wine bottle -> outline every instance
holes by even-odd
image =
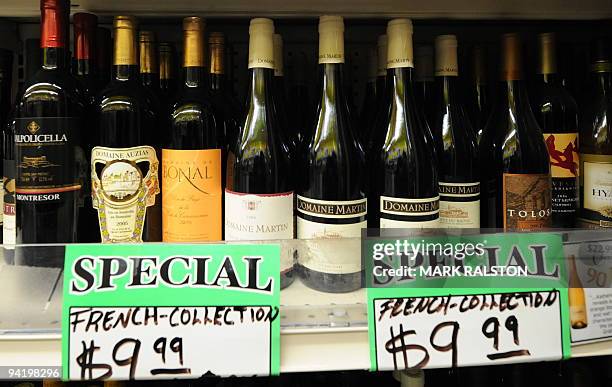
[[[300,150],[311,140],[314,115],[314,110],[309,87],[309,78],[311,70],[309,60],[306,54],[302,50],[293,56],[292,65],[292,84],[290,88],[290,92],[289,101],[299,101],[299,103],[290,103],[290,108],[292,120],[292,124],[295,128],[295,132],[297,136],[298,149]]]
[[[170,109],[170,140],[162,151],[162,218],[164,242],[191,242],[218,241],[222,239],[222,155],[224,143],[221,123],[216,118],[206,80],[206,74],[204,46],[204,20],[198,17],[188,17],[183,20],[183,83]]]
[[[273,105],[273,77],[274,67],[273,44],[274,25],[271,19],[255,18],[250,23],[249,57],[250,81],[246,117],[238,135],[238,143],[235,147],[236,153],[233,158],[228,158],[227,177],[227,187],[225,191],[225,239],[247,241],[293,239],[294,234],[293,217],[293,199],[294,195],[291,178],[291,161],[289,157],[289,147],[285,142],[282,133],[287,128],[282,128]],[[281,287],[289,286],[293,279],[293,259],[291,253],[282,253],[281,260]]]
[[[540,129],[531,110],[523,77],[521,58],[521,43],[518,34],[505,34],[502,38],[502,47],[501,82],[497,107],[495,108],[484,132],[479,148],[481,172],[482,201],[481,212],[481,226],[509,230],[531,230],[551,227],[552,206],[550,168],[546,146]]]
[[[609,42],[599,38],[593,45],[591,59],[591,72],[590,95],[584,106],[580,126],[580,172],[581,211],[580,216],[582,225],[589,227],[612,227],[612,127],[610,123],[612,119],[612,59]]]
[[[158,119],[150,93],[145,89],[140,80],[137,55],[136,28],[136,19],[130,16],[115,16],[113,25],[115,39],[114,43],[113,74],[111,82],[96,98],[96,120],[98,125],[91,159],[93,207],[98,210],[99,226],[102,243],[152,242],[161,240],[161,211],[158,195],[160,191],[158,176],[159,163],[157,153],[157,131]]]
[[[175,50],[173,44],[168,42],[160,42],[158,51],[159,57],[159,83],[160,97],[163,104],[167,106],[168,103],[175,93],[177,87],[175,69]]]
[[[578,121],[577,106],[574,100],[562,85],[557,70],[557,64],[555,35],[551,33],[539,34],[539,53],[538,82],[532,103],[534,114],[543,133],[550,160],[552,180],[552,223],[554,227],[574,227],[577,216],[579,204],[579,192]]]
[[[73,16],[74,46],[75,59],[73,73],[82,86],[87,98],[86,111],[87,118],[94,116],[92,110],[99,83],[96,72],[96,32],[98,19],[95,15],[87,13],[78,13]],[[83,161],[76,166],[79,174],[79,183],[83,186],[78,201],[79,210],[78,221],[77,238],[79,242],[96,242],[98,233],[91,227],[97,223],[97,212],[92,208],[89,164],[87,160],[90,160],[92,144],[92,130],[84,130],[81,137],[82,141],[81,148],[85,154],[77,159]]]
[[[365,193],[364,156],[356,138],[357,132],[352,124],[343,87],[344,41],[344,26],[342,16],[322,16],[319,20],[319,63],[322,75],[321,92],[314,135],[305,154],[300,175],[301,182],[297,202],[297,233],[299,239],[332,238],[360,238],[361,229],[366,227],[367,201]],[[320,242],[314,241],[308,257],[300,257],[302,281],[309,287],[326,292],[347,292],[360,288],[362,283],[361,259],[357,253],[359,241],[348,239],[339,243]]]
[[[373,48],[368,51],[367,59],[368,65],[368,76],[363,100],[361,108],[360,119],[360,129],[359,138],[362,143],[366,144],[368,140],[368,135],[375,119],[376,115],[376,110],[377,92],[380,92],[377,88],[378,61],[377,56],[377,48]]]
[[[482,45],[475,45],[471,51],[471,75],[469,80],[468,95],[469,103],[467,112],[472,123],[478,141],[480,141],[483,132],[491,112],[491,98],[488,79],[487,68],[487,49]]]
[[[379,226],[383,228],[435,228],[439,226],[439,209],[440,203],[436,152],[434,144],[430,137],[430,132],[422,113],[417,105],[413,80],[412,22],[408,19],[395,19],[388,23],[387,32],[388,39],[387,70],[389,111],[381,128],[385,134],[375,137],[379,140],[373,145],[372,180],[370,184],[377,193],[373,204],[380,219]]]
[[[98,83],[96,71],[96,44],[97,16],[89,13],[77,13],[73,16],[73,20],[75,67],[73,71],[74,76],[80,81],[87,95],[93,100],[98,90]]]
[[[9,123],[9,119],[12,103],[12,94],[11,96],[13,73],[13,52],[5,49],[0,49],[0,127],[2,132],[2,136],[1,140],[4,141],[6,127]],[[3,202],[5,194],[4,185],[0,194],[0,228],[3,228],[3,220],[4,206]],[[0,171],[4,180],[5,176],[4,167],[4,160],[0,166]],[[0,233],[0,244],[2,241],[2,233]],[[9,144],[13,143],[12,138]],[[5,150],[1,149],[4,155]],[[5,148],[3,144],[1,148]]]
[[[5,262],[11,265],[15,263],[16,222],[15,193],[15,178],[16,172],[14,138],[16,121],[10,114],[7,122],[2,131],[3,139],[2,144],[3,182],[2,203],[3,201],[2,216],[3,221],[2,236],[3,254]]]
[[[159,87],[160,83],[159,78],[158,51],[157,53],[156,38],[154,32],[150,31],[140,31],[139,36],[139,64],[140,78],[144,88],[154,95],[157,98],[159,94]]]
[[[457,56],[457,38],[453,35],[441,35],[435,39],[436,61],[435,72],[440,99],[433,122],[433,131],[439,143],[439,186],[440,201],[439,205],[440,225],[447,228],[480,228],[480,175],[478,167],[478,148],[476,136],[466,113],[459,92],[459,74]]]
[[[568,259],[569,283],[568,296],[570,311],[570,322],[573,329],[585,329],[588,325],[588,318],[585,291],[579,276],[574,255],[570,255]]]
[[[84,115],[86,100],[77,80],[70,74],[66,51],[69,38],[67,34],[70,5],[68,0],[41,0],[41,33],[42,67],[25,85],[17,100],[15,111],[14,144],[16,171],[15,189],[16,195],[16,244],[71,243],[77,241],[78,200],[81,188],[77,167],[82,162],[81,135],[84,125]],[[25,248],[17,250],[15,260],[17,264],[52,266],[62,266],[64,259],[62,247],[50,247],[43,249]]]
[[[40,53],[41,43],[40,39],[25,39],[24,58],[24,82],[30,81],[38,72],[42,66],[42,58]],[[20,91],[23,86],[20,86]]]
[[[388,39],[386,34],[378,36],[377,48],[378,52],[377,89],[376,114],[371,127],[368,132],[367,138],[364,142],[364,146],[369,165],[369,159],[374,152],[372,150],[374,144],[382,144],[384,133],[384,127],[391,104],[388,98],[389,92],[387,82],[387,55]],[[368,223],[369,227],[374,228],[378,227],[378,216],[369,216]],[[372,210],[376,211],[375,206],[370,206]],[[375,187],[369,187],[373,189]]]
[[[111,80],[111,67],[112,57],[111,51],[112,43],[110,31],[107,29],[99,26],[96,30],[96,69],[98,81],[97,89],[100,90],[106,86]]]
[[[289,122],[289,118],[286,105],[287,97],[285,90],[284,73],[283,46],[282,36],[279,34],[273,34],[274,52],[274,62],[275,64],[273,82],[273,98],[277,116],[280,119],[281,127],[286,128],[287,132],[282,132],[282,135],[285,136],[285,141],[291,148],[292,152],[291,156],[295,155],[297,144],[297,135],[294,131],[290,131],[292,127]]]
[[[415,78],[414,83],[416,91],[417,102],[419,109],[423,111],[426,120],[429,125],[433,121],[435,101],[434,59],[434,51],[432,46],[426,45],[418,45],[415,51],[414,60]]]
[[[226,73],[225,58],[226,54],[225,49],[225,36],[219,32],[211,32],[208,39],[210,56],[209,63],[209,78],[210,88],[213,105],[219,117],[222,127],[222,133],[225,140],[224,147],[229,155],[230,152],[234,158],[235,153],[234,149],[237,143],[239,129],[241,124],[240,120],[243,116],[242,108],[231,92]],[[223,167],[224,171],[227,163],[224,163]]]

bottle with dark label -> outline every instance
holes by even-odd
[[[612,92],[612,56],[609,42],[600,38],[593,45],[591,57],[591,72],[590,95],[585,103],[581,116],[580,131],[580,159],[581,225],[588,227],[612,227]]]
[[[479,142],[491,112],[491,98],[488,79],[487,68],[487,49],[482,45],[475,45],[471,51],[471,69],[468,89],[467,90],[469,103],[467,112],[477,136]]]
[[[215,116],[206,79],[204,40],[204,20],[198,17],[188,17],[183,20],[183,83],[170,109],[170,133],[169,140],[162,152],[162,206],[163,242],[191,242],[218,241],[222,239],[222,156],[224,141],[221,124]]]
[[[95,15],[87,13],[78,13],[73,16],[74,48],[75,58],[73,72],[74,76],[79,80],[86,94],[87,100],[87,117],[93,117],[92,109],[99,84],[96,71],[96,39],[97,19]],[[82,148],[86,157],[78,159],[86,162],[78,164],[79,180],[83,188],[79,200],[79,212],[77,236],[79,242],[96,242],[98,238],[98,232],[92,225],[96,224],[98,213],[92,208],[89,165],[87,161],[91,157],[92,139],[93,130],[84,130],[82,134]]]
[[[477,141],[475,133],[464,109],[458,88],[459,84],[459,74],[457,56],[457,38],[453,35],[442,35],[437,37],[435,42],[436,56],[435,76],[437,77],[439,101],[432,125],[434,134],[439,144],[440,153],[439,160],[440,226],[448,228],[480,228],[480,190]]]
[[[78,165],[84,162],[81,138],[85,123],[84,118],[86,99],[78,81],[71,75],[67,58],[68,30],[70,3],[66,0],[41,0],[41,33],[42,67],[24,86],[22,93],[18,96],[15,109],[14,138],[16,175],[15,179],[16,205],[16,244],[69,243],[77,241],[78,201],[81,189]],[[61,266],[63,262],[63,249],[58,246],[44,249],[17,249],[15,258],[16,264],[54,266]]]
[[[293,239],[294,234],[293,215],[294,195],[291,176],[291,161],[289,157],[289,146],[285,143],[282,131],[286,132],[276,114],[273,103],[273,80],[274,66],[273,43],[274,26],[272,20],[263,18],[251,19],[250,27],[249,54],[248,66],[250,70],[249,93],[246,116],[238,136],[238,142],[235,148],[236,154],[228,159],[227,176],[227,187],[225,191],[225,239],[233,241],[249,241]],[[293,279],[293,257],[291,251],[281,251],[281,287],[289,286]]]
[[[324,239],[311,241],[309,252],[300,258],[301,273],[304,283],[311,288],[328,292],[347,292],[360,288],[362,283],[361,259],[357,253],[359,240],[347,239],[338,244],[324,241],[333,238],[360,238],[361,229],[366,227],[367,205],[365,190],[364,156],[356,138],[357,132],[352,124],[344,91],[343,75],[344,53],[344,24],[341,16],[322,16],[319,21],[319,62],[322,73],[321,92],[314,135],[303,157],[300,188],[297,200],[297,234],[299,239]]]
[[[238,132],[240,127],[240,121],[243,117],[242,107],[233,95],[227,78],[225,60],[226,53],[225,42],[225,36],[219,32],[211,32],[208,38],[210,58],[209,63],[209,76],[211,96],[216,112],[220,114],[223,127],[223,135],[225,139],[225,147],[228,153],[236,154],[233,150],[237,143]]]
[[[99,95],[96,100],[96,118],[98,126],[91,158],[91,170],[93,206],[98,212],[99,227],[102,243],[123,243],[161,240],[161,211],[154,211],[155,206],[161,209],[158,195],[160,191],[158,176],[159,163],[156,149],[157,143],[158,117],[150,94],[141,84],[137,57],[136,26],[136,19],[129,16],[117,16],[114,20],[114,37],[113,80]]]
[[[112,56],[111,51],[112,43],[110,31],[107,29],[99,26],[96,30],[96,68],[98,83],[97,87],[99,91],[106,86],[111,81],[111,68]]]
[[[520,37],[516,34],[505,34],[502,38],[502,47],[501,82],[497,107],[494,111],[481,139],[479,151],[480,157],[482,197],[481,208],[481,226],[516,231],[549,228],[552,224],[552,206],[550,168],[548,153],[541,131],[531,109],[523,79]]]
[[[371,185],[377,192],[372,204],[380,218],[379,227],[384,228],[435,228],[439,226],[439,207],[440,203],[436,152],[434,143],[429,136],[429,129],[417,104],[413,80],[414,70],[412,43],[412,22],[408,19],[394,19],[388,23],[387,32],[388,40],[387,69],[388,88],[390,107],[384,124],[381,128],[384,133],[372,149],[373,156]]]
[[[555,35],[551,33],[539,34],[539,51],[538,82],[532,103],[534,114],[542,131],[548,151],[550,160],[552,181],[552,222],[554,227],[573,227],[577,218],[579,193],[578,184],[579,167],[578,146],[578,119],[577,106],[574,100],[562,85],[557,70],[557,61]]]

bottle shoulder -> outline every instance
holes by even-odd
[[[16,100],[15,117],[26,116],[30,116],[35,113],[34,110],[43,115],[57,116],[57,114],[72,115],[80,115],[89,101],[83,89],[77,80],[69,72],[65,71],[49,70],[41,69],[28,81],[27,81],[19,91]]]

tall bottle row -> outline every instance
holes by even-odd
[[[298,275],[311,288],[331,292],[347,292],[363,286],[359,246],[348,243],[341,251],[330,250],[323,241],[334,238],[359,238],[362,228],[495,228],[509,231],[572,227],[612,227],[612,137],[610,133],[612,53],[608,40],[594,39],[590,56],[592,80],[583,86],[586,95],[579,107],[568,91],[567,82],[559,70],[560,45],[554,32],[526,36],[509,32],[499,36],[499,79],[496,98],[491,97],[488,50],[480,44],[469,48],[467,61],[460,59],[461,33],[437,35],[430,46],[413,45],[414,28],[410,19],[392,19],[368,52],[368,73],[363,107],[357,112],[347,78],[352,75],[345,50],[345,30],[352,27],[339,16],[321,16],[318,22],[318,87],[311,101],[306,57],[292,56],[293,86],[288,90],[284,69],[283,40],[270,18],[251,19],[249,26],[248,62],[238,66],[247,76],[245,101],[239,101],[227,78],[226,36],[218,31],[207,31],[205,19],[195,16],[184,18],[180,43],[158,41],[156,32],[142,28],[133,16],[115,16],[111,32],[98,26],[97,16],[80,12],[72,16],[73,35],[71,48],[69,0],[41,0],[40,68],[18,91],[15,103],[10,103],[11,52],[0,51],[0,118],[3,122],[3,231],[5,260],[15,264],[58,266],[64,259],[60,247],[45,249],[45,254],[14,245],[89,242],[115,243],[154,242],[258,241],[299,238],[313,240],[309,256],[286,261],[281,268],[284,287]],[[538,68],[524,67],[525,40],[537,40]],[[525,80],[527,73],[537,73],[532,83]]]

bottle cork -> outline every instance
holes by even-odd
[[[387,28],[388,43],[387,64],[387,68],[395,68],[414,67],[413,58],[413,53],[412,36],[413,30],[411,20],[402,18],[389,21]]]
[[[344,63],[345,59],[344,52],[344,27],[343,18],[339,16],[329,16],[321,16],[319,20],[319,64],[330,63]]]
[[[249,40],[249,53],[248,68],[266,68],[274,70],[274,46],[273,42],[274,26],[272,19],[262,18],[256,18],[251,20],[249,30],[250,39]]]
[[[283,40],[281,34],[273,34],[274,54],[274,66],[275,64],[274,72],[274,76],[284,76],[283,48]]]
[[[378,42],[377,46],[378,50],[378,76],[385,76],[387,69],[387,55],[388,39],[386,34],[378,36]]]
[[[458,76],[457,46],[457,40],[455,35],[440,35],[435,40],[435,51],[436,57],[435,76]]]

